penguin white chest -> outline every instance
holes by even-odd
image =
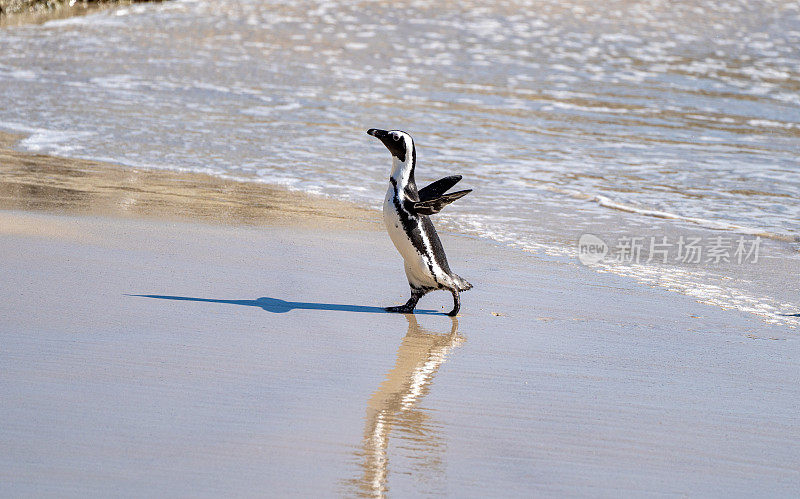
[[[394,201],[394,188],[390,186],[386,194],[383,207],[384,222],[391,239],[397,249],[406,261],[413,260],[421,256],[414,246],[401,220],[400,215]]]
[[[419,252],[412,241],[412,235],[408,234],[402,222],[400,214],[394,202],[394,188],[390,185],[385,198],[383,208],[384,222],[391,239],[396,248],[405,261],[405,269],[409,282],[417,286],[430,286],[437,287],[438,283],[431,272],[431,266],[427,256]]]

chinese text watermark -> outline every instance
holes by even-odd
[[[623,236],[618,238],[613,245],[609,245],[601,238],[593,234],[583,234],[578,241],[578,257],[581,263],[588,265],[601,262],[634,264],[647,263],[715,264],[733,263],[738,264],[758,262],[761,238],[744,236],[728,237],[720,235],[711,237],[698,237],[678,236],[671,238],[664,236]]]

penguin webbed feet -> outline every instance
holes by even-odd
[[[453,296],[454,307],[453,308],[447,315],[453,317],[457,316],[458,313],[460,309],[460,298],[459,294],[457,290],[451,290],[451,292]]]
[[[404,305],[398,306],[389,307],[385,307],[384,310],[391,313],[398,313],[409,314],[413,312],[419,300],[424,293],[412,292],[412,296]]]
[[[418,301],[424,293],[412,294],[412,297],[408,300],[406,304],[399,306],[385,307],[384,310],[390,313],[398,313],[409,314],[413,313]],[[452,310],[445,315],[453,317],[457,316],[460,310],[460,296],[458,290],[450,290],[453,297],[453,301],[454,305]]]
[[[408,304],[404,304],[406,305],[388,307],[384,307],[384,311],[391,313],[401,313],[406,314],[413,313],[415,306],[409,306]]]

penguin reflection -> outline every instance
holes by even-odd
[[[402,448],[412,448],[415,452],[414,460],[421,460],[426,470],[435,469],[441,465],[439,454],[443,447],[435,431],[435,426],[430,424],[426,413],[415,408],[416,403],[428,392],[434,376],[450,351],[464,342],[465,338],[457,333],[458,321],[454,316],[449,334],[436,334],[420,327],[414,315],[406,314],[408,330],[399,347],[395,365],[367,403],[366,425],[363,448],[359,453],[362,468],[361,477],[352,481],[357,494],[364,496],[383,496],[387,490],[386,485],[389,459],[387,453],[390,433],[395,426],[394,437],[404,439]]]

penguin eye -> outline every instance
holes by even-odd
[[[392,136],[395,142],[400,140],[400,138],[399,134],[393,133]]]

